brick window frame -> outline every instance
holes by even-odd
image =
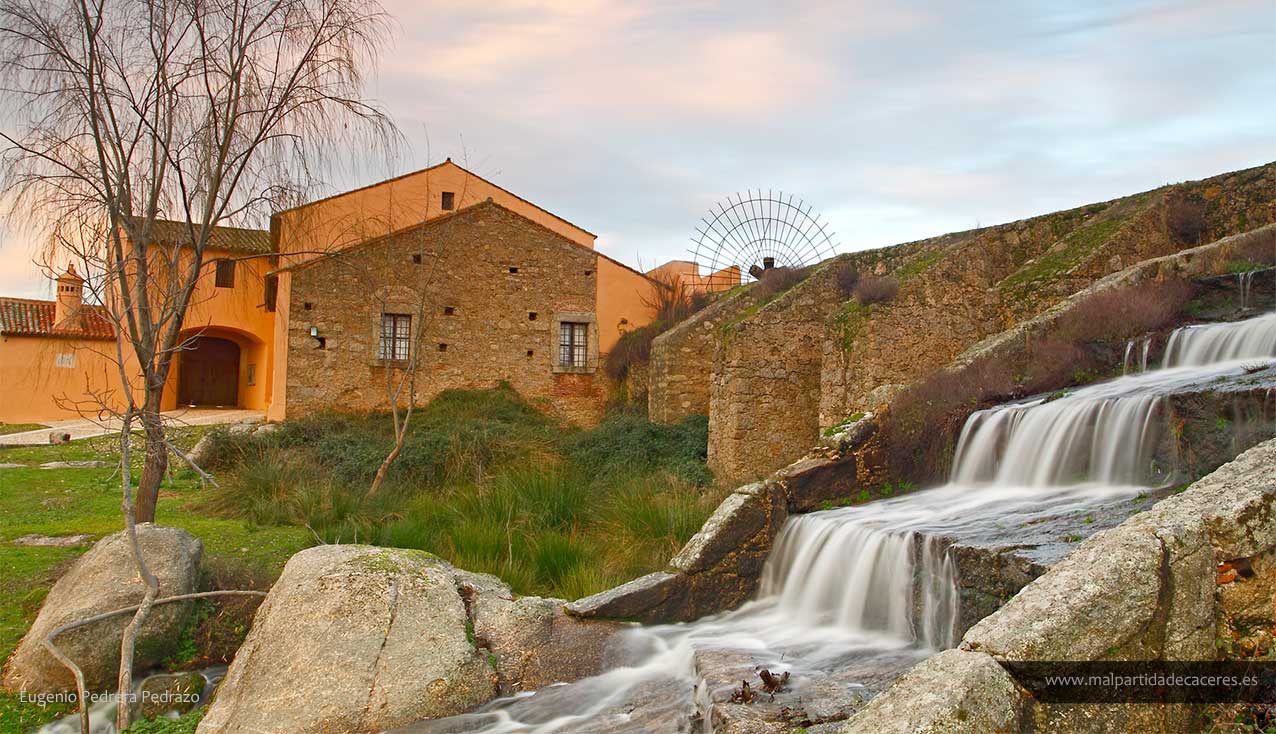
[[[591,312],[558,312],[553,314],[548,335],[550,342],[548,352],[551,356],[553,373],[592,373],[597,370],[599,361],[598,341],[599,335],[596,315]],[[570,344],[572,348],[571,359],[564,363],[564,333],[569,329],[575,337]],[[583,334],[585,344],[579,345],[577,340]]]

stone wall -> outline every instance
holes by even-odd
[[[839,300],[830,297],[836,259],[819,266],[808,278],[754,311],[747,311],[723,325],[714,355],[710,391],[708,463],[719,480],[729,482],[745,481],[765,475],[805,452],[819,436],[818,410],[822,343],[826,324]]]
[[[340,255],[308,263],[293,270],[288,331],[288,411],[291,416],[328,408],[352,411],[384,409],[390,405],[386,384],[386,369],[396,381],[403,375],[398,365],[377,359],[381,313],[413,314],[414,327],[419,325],[417,399],[421,404],[447,388],[488,388],[505,381],[535,403],[573,421],[586,424],[598,421],[609,392],[604,375],[598,371],[596,302],[596,253],[491,202],[343,251]],[[586,369],[558,368],[559,321],[588,322],[590,350]]]
[[[973,345],[1037,315],[1102,278],[1136,264],[1276,221],[1276,163],[1261,167],[993,227],[912,244],[920,254],[886,264],[902,285],[895,300],[865,309],[846,309],[829,327],[821,371],[820,425],[826,427],[857,411],[882,407],[898,387],[942,367]],[[1186,243],[1166,224],[1169,210],[1185,200],[1199,202],[1203,228],[1197,239]]]
[[[1276,593],[1276,519],[1270,509],[1276,505],[1276,440],[1253,448],[1177,495],[1172,496],[1114,528],[1092,535],[1075,551],[966,633],[959,647],[922,662],[848,721],[842,734],[888,734],[910,732],[1193,732],[1203,730],[1199,707],[1139,705],[1047,705],[1035,701],[998,662],[1002,661],[1215,660],[1217,627],[1242,618],[1251,623],[1276,624],[1276,611],[1269,602]],[[1249,575],[1219,574],[1220,564],[1249,569]]]
[[[688,621],[704,615],[728,610],[756,592],[761,561],[765,559],[779,523],[790,514],[814,511],[831,502],[857,504],[886,497],[873,455],[878,450],[877,415],[869,411],[827,435],[812,439],[804,456],[770,475],[765,481],[749,483],[733,492],[669,568],[569,605],[568,612],[586,617],[639,619],[648,622]],[[1234,456],[1276,430],[1276,402],[1266,387],[1276,376],[1270,368],[1263,374],[1249,375],[1233,387],[1215,385],[1211,390],[1173,400],[1165,415],[1167,444],[1158,449],[1166,464],[1180,464],[1193,476]],[[1216,278],[1242,256],[1246,237],[1236,236],[1145,262],[1105,278],[1037,316],[972,347],[947,367],[960,371],[980,356],[1013,362],[1023,359],[1020,349],[1034,337],[1048,335],[1067,311],[1108,290],[1171,277],[1187,279]],[[1093,526],[1078,515],[1076,527],[1042,526],[1042,543],[1016,548],[954,546],[959,565],[976,575],[992,567],[993,585],[966,582],[962,589],[963,629],[997,608],[1006,599],[1048,568],[1038,557],[1050,556],[1050,563],[1072,548],[1063,536],[1088,533],[1109,525],[1106,516]],[[1112,526],[1126,514],[1119,508],[1112,513]],[[1220,429],[1220,419],[1230,424]],[[1234,431],[1243,422],[1246,430]],[[1276,224],[1262,231],[1276,231]]]
[[[723,327],[757,302],[751,285],[726,294],[713,303],[654,339],[652,343],[648,369],[648,415],[653,422],[674,423],[690,415],[708,415],[710,403],[710,382],[714,353],[721,339]]]

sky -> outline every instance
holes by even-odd
[[[396,25],[394,45],[383,57],[370,92],[403,131],[407,144],[388,177],[448,158],[598,235],[598,250],[643,269],[686,255],[698,223],[717,200],[747,189],[781,190],[796,195],[823,215],[841,252],[885,245],[1032,216],[1276,160],[1276,4],[1273,0],[1005,2],[699,2],[695,0],[492,0],[476,3],[383,0]],[[0,294],[47,298],[53,291],[32,266],[30,246],[13,235],[0,239]],[[315,198],[380,178],[365,172],[315,192]]]

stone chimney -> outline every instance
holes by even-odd
[[[83,279],[76,273],[73,264],[68,266],[67,271],[56,279],[57,293],[54,329],[78,331],[83,329],[81,318]]]

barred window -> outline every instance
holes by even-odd
[[[559,365],[565,367],[585,368],[587,359],[587,345],[588,323],[562,322],[560,326],[560,352]]]
[[[230,259],[220,259],[215,262],[215,287],[220,288],[233,288],[235,276],[235,261]]]
[[[411,314],[396,314],[384,313],[382,317],[382,325],[378,353],[379,360],[407,361],[410,355],[411,335]]]

